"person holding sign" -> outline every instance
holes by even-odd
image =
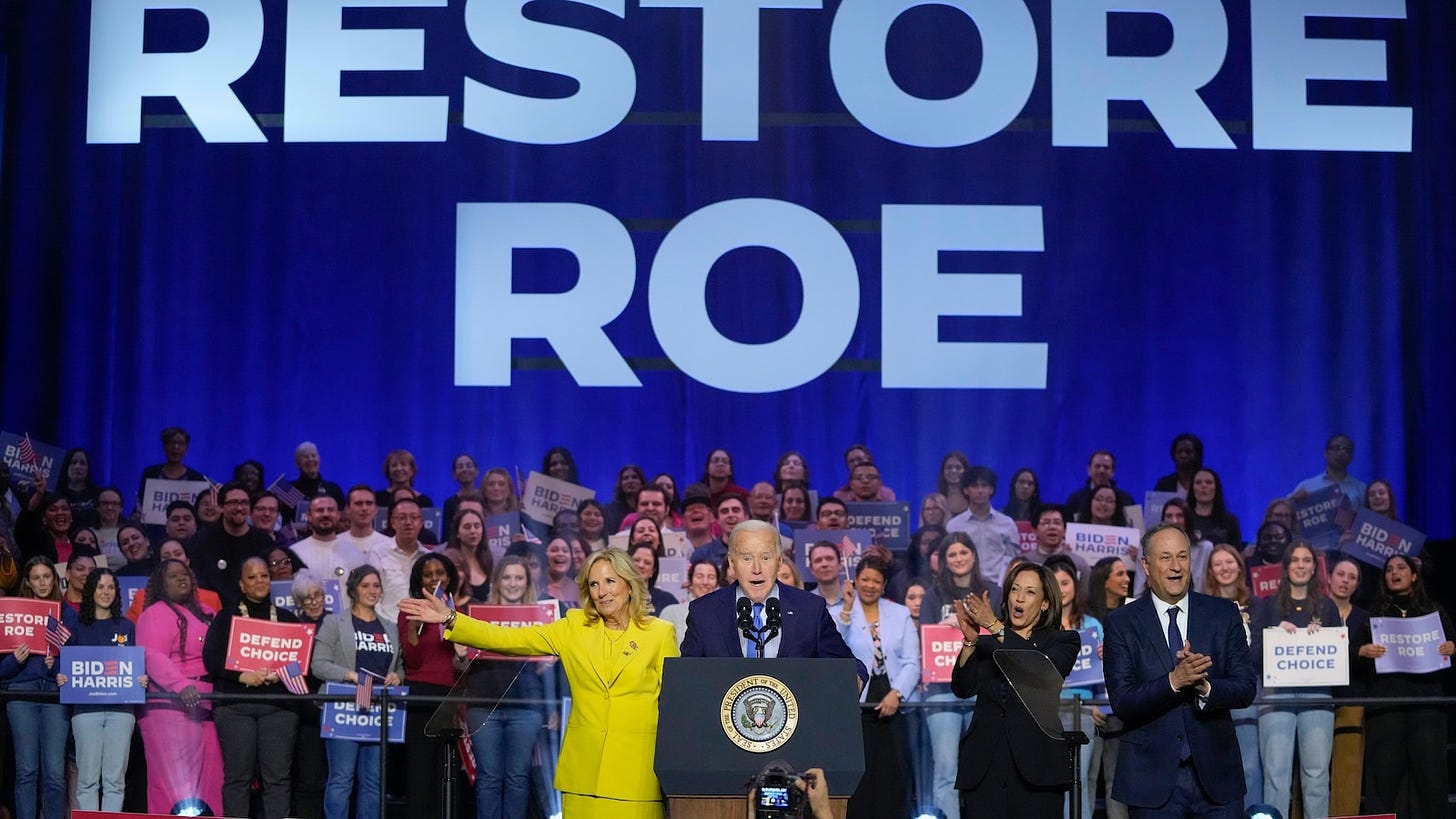
[[[223,753],[223,812],[229,816],[250,816],[250,786],[255,776],[260,781],[265,819],[281,819],[288,814],[291,792],[291,765],[299,712],[292,707],[271,702],[224,701],[215,705],[213,718]],[[211,623],[204,642],[203,657],[206,668],[218,692],[287,694],[277,669],[296,659],[288,658],[267,659],[231,657],[235,621],[251,619],[279,623],[299,623],[295,613],[272,603],[270,567],[262,557],[250,557],[242,563],[239,584],[241,596],[237,604],[224,608]]]
[[[382,616],[377,609],[384,592],[380,572],[369,563],[353,568],[346,581],[346,591],[351,603],[349,610],[327,616],[317,634],[311,671],[321,681],[372,685],[372,678],[380,678],[385,687],[399,685],[403,668],[398,631],[395,622]],[[324,810],[326,819],[347,819],[351,791],[356,799],[355,819],[379,819],[380,751],[378,744],[332,739],[324,741],[330,769],[325,791]]]
[[[1100,660],[1102,641],[1102,623],[1087,613],[1087,591],[1082,581],[1081,570],[1069,555],[1058,554],[1048,558],[1044,564],[1052,573],[1057,582],[1056,588],[1061,603],[1061,629],[1080,633],[1081,649],[1095,652]],[[1083,772],[1081,810],[1081,819],[1090,819],[1095,801],[1097,771],[1092,765],[1092,760],[1101,756],[1102,741],[1096,732],[1106,723],[1106,717],[1100,708],[1083,705],[1082,719],[1077,719],[1074,706],[1069,703],[1062,707],[1062,726],[1064,730],[1080,730],[1087,734],[1090,741],[1079,748],[1081,768]],[[1102,685],[1063,688],[1063,701],[1070,701],[1077,697],[1087,700],[1099,695]],[[1092,630],[1095,649],[1085,641],[1083,631]]]
[[[132,736],[136,720],[133,706],[93,706],[75,705],[71,719],[76,751],[77,780],[76,801],[80,810],[122,811]],[[80,610],[71,624],[72,632],[71,646],[125,647],[135,645],[135,625],[122,614],[116,575],[108,569],[94,569],[83,586]],[[146,688],[147,678],[145,674],[139,677],[140,686]],[[63,673],[58,675],[59,684],[66,684]]]
[[[39,790],[41,814],[46,819],[61,819],[66,810],[66,748],[69,732],[66,706],[47,700],[12,699],[6,703],[6,714],[14,747],[16,819],[34,819],[37,815],[37,794]],[[56,651],[43,636],[33,646],[22,642],[0,662],[0,683],[6,691],[58,692]],[[51,559],[36,555],[27,561],[22,571],[20,597],[57,603],[53,616],[59,617],[61,596],[57,572]]]
[[[994,655],[1002,650],[1043,652],[1064,679],[1075,664],[1081,643],[1076,632],[1062,629],[1059,586],[1051,571],[1029,561],[1011,569],[1000,612],[993,610],[988,593],[962,598],[955,603],[956,621],[964,638],[952,677],[952,690],[958,698],[978,697],[970,729],[962,742],[956,786],[962,793],[962,812],[983,816],[1046,817],[1060,815],[1065,793],[1073,776],[1065,744],[1045,736],[994,660]]]
[[[147,604],[137,622],[137,642],[145,651],[145,662],[152,690],[175,695],[150,699],[138,723],[148,759],[148,812],[168,813],[181,803],[200,799],[213,810],[221,810],[222,760],[215,727],[210,717],[211,702],[201,700],[201,694],[214,690],[202,657],[206,631],[216,613],[199,603],[195,578],[186,564],[176,560],[165,560],[153,573],[146,588]]]
[[[559,655],[574,698],[554,783],[563,794],[563,815],[570,819],[664,816],[661,788],[652,769],[664,659],[679,655],[672,626],[647,614],[649,599],[645,584],[625,552],[609,549],[589,555],[577,583],[583,608],[568,611],[565,618],[549,624],[505,628],[457,614],[434,596],[401,600],[401,611],[420,621],[445,624],[447,640],[507,655]]]
[[[1260,757],[1263,762],[1263,800],[1284,815],[1288,813],[1295,746],[1297,741],[1304,811],[1310,817],[1328,816],[1330,780],[1329,775],[1334,726],[1333,709],[1327,706],[1289,706],[1262,705],[1259,710]],[[1340,614],[1327,594],[1314,549],[1308,543],[1296,542],[1286,550],[1277,593],[1257,603],[1249,625],[1252,637],[1251,654],[1263,678],[1263,633],[1266,628],[1278,628],[1290,633],[1318,631],[1322,625],[1339,626]],[[1330,698],[1331,690],[1326,687],[1303,687],[1293,691],[1268,690],[1265,694],[1266,701],[1284,698]]]
[[[556,696],[554,664],[516,661],[510,659],[480,658],[470,665],[466,684],[469,696],[486,701],[469,705],[466,718],[476,762],[475,794],[478,819],[509,819],[526,816],[531,776],[531,756],[542,728],[560,720],[555,711],[544,702]],[[526,559],[519,555],[505,555],[497,565],[487,605],[524,605],[536,601]],[[507,697],[523,704],[499,702]],[[485,703],[497,703],[493,709]]]
[[[1397,813],[1402,816],[1438,817],[1446,815],[1447,771],[1445,760],[1447,733],[1445,710],[1438,705],[1369,705],[1366,710],[1366,752],[1367,790],[1364,808],[1367,813]],[[1438,655],[1450,658],[1456,651],[1452,621],[1446,610],[1429,598],[1416,558],[1395,554],[1385,561],[1380,598],[1371,612],[1371,618],[1411,618],[1437,614],[1443,634],[1435,650]],[[1442,697],[1442,683],[1435,673],[1375,673],[1369,690],[1372,697]],[[1369,662],[1386,656],[1389,647],[1373,642],[1371,625],[1350,636],[1352,645],[1358,646],[1358,656]],[[1400,804],[1398,797],[1403,789],[1407,791],[1409,804]]]
[[[1203,593],[1233,601],[1238,607],[1244,623],[1246,638],[1252,642],[1252,633],[1250,628],[1252,595],[1248,582],[1248,574],[1242,553],[1231,544],[1218,544],[1208,555],[1203,576]],[[1259,750],[1258,706],[1251,705],[1231,712],[1240,749],[1246,786],[1245,805],[1263,803],[1263,767]],[[1171,500],[1165,508],[1165,520],[1167,510],[1173,508]]]

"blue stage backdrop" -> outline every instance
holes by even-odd
[[[1200,433],[1248,532],[1270,499],[1321,469],[1326,435],[1347,430],[1357,442],[1354,474],[1392,479],[1408,519],[1437,537],[1452,533],[1453,281],[1453,3],[1386,0],[548,0],[506,2],[442,0],[104,0],[0,5],[6,75],[3,156],[3,428],[94,451],[101,475],[130,488],[141,465],[159,460],[158,429],[176,423],[193,431],[191,462],[219,478],[246,456],[282,473],[297,441],[317,440],[329,478],[378,482],[385,451],[406,446],[422,461],[421,488],[443,496],[455,452],[527,470],[558,443],[578,453],[585,481],[604,494],[625,461],[695,479],[711,447],[729,447],[741,481],[767,476],[783,449],[803,449],[821,491],[843,482],[842,449],[863,440],[877,452],[887,482],[912,502],[931,487],[942,452],[960,448],[1002,474],[1031,465],[1053,499],[1078,486],[1093,448],[1116,451],[1120,483],[1139,494],[1169,468],[1168,441],[1184,429]]]

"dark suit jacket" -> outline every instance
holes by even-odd
[[[1248,706],[1256,694],[1256,677],[1238,608],[1232,601],[1190,592],[1187,637],[1194,651],[1209,655],[1214,660],[1208,676],[1211,688],[1208,704],[1200,710],[1192,691],[1173,692],[1167,679],[1174,666],[1167,642],[1166,622],[1161,623],[1149,594],[1114,611],[1107,617],[1104,668],[1111,707],[1125,724],[1112,797],[1131,806],[1154,807],[1164,804],[1172,794],[1177,772],[1177,737],[1186,736],[1199,782],[1210,798],[1219,803],[1235,800],[1245,793],[1240,752],[1229,710]]]
[[[779,638],[778,657],[814,658],[821,657],[856,659],[832,621],[823,598],[780,583],[778,589],[783,621]],[[736,603],[738,586],[732,585],[691,601],[681,653],[683,657],[744,657],[737,623]],[[856,660],[857,672],[861,680],[868,680],[868,673],[863,664]]]
[[[980,785],[995,756],[1009,753],[1018,772],[1028,782],[1041,788],[1069,785],[1073,775],[1065,744],[1046,737],[1009,685],[994,660],[994,652],[1001,650],[1038,650],[1045,654],[1063,677],[1070,672],[1080,649],[1079,635],[1075,631],[1047,628],[1033,632],[1029,641],[1008,629],[1004,643],[998,644],[994,638],[982,635],[976,650],[965,664],[954,669],[951,684],[953,692],[960,698],[978,697],[971,726],[961,741],[956,788],[969,791]]]

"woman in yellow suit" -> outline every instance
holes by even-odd
[[[673,625],[647,614],[651,596],[625,551],[610,549],[592,553],[577,578],[583,608],[569,610],[565,618],[549,625],[504,628],[459,615],[433,596],[402,599],[399,609],[420,621],[446,623],[446,640],[509,655],[559,655],[571,688],[573,704],[555,777],[555,787],[563,793],[563,814],[570,819],[660,819],[664,816],[661,788],[653,770],[659,699],[665,658],[679,654]]]

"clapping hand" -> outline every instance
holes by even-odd
[[[1180,691],[1190,686],[1196,686],[1202,691],[1207,681],[1207,676],[1212,664],[1212,658],[1207,655],[1192,651],[1190,643],[1185,640],[1183,648],[1176,654],[1177,664],[1168,677],[1173,688]]]

